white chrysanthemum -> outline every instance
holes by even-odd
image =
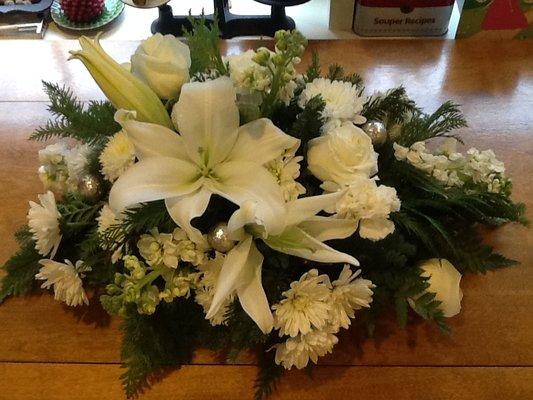
[[[209,311],[212,303],[215,291],[215,285],[218,279],[222,265],[223,265],[226,255],[222,253],[217,252],[214,259],[210,259],[206,262],[198,266],[199,269],[202,273],[196,289],[195,301],[203,307],[205,314]],[[226,324],[226,314],[231,303],[234,299],[236,295],[232,294],[224,300],[224,302],[218,312],[213,315],[209,320],[213,326]]]
[[[276,346],[275,362],[279,365],[281,364],[284,368],[289,369],[294,366],[298,369],[305,368],[310,360],[316,363],[318,358],[332,352],[334,345],[338,343],[338,338],[333,334],[327,330],[322,330],[318,331],[312,331],[304,335],[299,335],[293,338],[289,338],[286,342],[278,344]]]
[[[355,220],[359,222],[359,233],[361,237],[373,240],[381,240],[394,231],[394,223],[388,219],[390,213],[399,211],[401,204],[395,189],[384,185],[377,186],[376,181],[372,179],[359,178],[353,181],[344,194],[336,204],[334,212],[338,218]],[[327,191],[333,191],[339,186],[327,181],[322,187]]]
[[[253,59],[256,54],[254,50],[247,50],[246,52],[236,55],[229,56],[224,59],[228,62],[230,76],[236,87],[241,90],[247,90],[264,91],[269,88],[271,81],[271,75],[267,68],[256,63]]]
[[[110,208],[108,204],[104,204],[97,219],[98,223],[97,231],[99,235],[103,236],[107,230],[121,223],[122,215],[117,216],[114,211]],[[114,264],[122,255],[122,244],[125,238],[123,233],[121,233],[114,237],[115,243],[111,244],[107,244],[103,246],[104,250],[115,250],[112,256],[112,263]],[[104,247],[108,246],[109,248]]]
[[[28,220],[28,225],[35,241],[36,248],[41,255],[46,256],[49,254],[53,258],[59,246],[61,238],[59,223],[60,214],[57,209],[54,195],[50,190],[46,193],[38,196],[40,205],[30,200],[30,209],[27,216]]]
[[[326,325],[331,307],[329,303],[330,289],[330,283],[327,275],[318,275],[318,270],[313,269],[302,275],[299,281],[292,282],[289,290],[282,293],[284,297],[279,303],[272,306],[275,318],[274,327],[279,330],[279,336],[287,335],[294,337],[301,333],[305,335],[310,332],[313,328],[320,329]]]
[[[306,192],[305,187],[295,180],[300,176],[300,163],[304,158],[300,156],[295,157],[293,152],[288,152],[280,157],[267,163],[265,166],[270,173],[275,176],[282,190],[285,201],[287,202],[295,200],[301,195]]]
[[[80,277],[85,270],[82,261],[77,261],[75,267],[69,259],[62,263],[48,259],[38,261],[42,266],[39,272],[36,276],[36,279],[45,281],[41,287],[47,289],[53,286],[55,299],[64,302],[70,306],[76,306],[89,303],[88,299],[82,285],[82,281]]]
[[[99,159],[102,166],[102,173],[108,181],[113,182],[129,168],[135,162],[135,149],[133,144],[129,139],[124,131],[120,131],[113,136],[108,142],[106,146],[100,155]]]
[[[334,81],[324,78],[318,78],[308,83],[300,95],[299,102],[300,107],[304,108],[307,102],[319,94],[326,104],[322,115],[326,118],[326,125],[327,129],[339,126],[343,122],[349,121],[355,124],[363,124],[366,120],[361,114],[367,98],[360,94],[360,90],[350,82]],[[322,132],[327,132],[324,128]]]
[[[332,288],[331,299],[332,308],[329,322],[333,332],[337,332],[341,327],[347,329],[355,315],[354,311],[364,307],[369,308],[372,301],[373,289],[375,287],[370,280],[360,278],[356,278],[360,275],[361,271],[352,272],[349,266],[346,264],[340,274],[338,279],[332,282],[333,290]]]
[[[76,191],[79,183],[83,176],[86,172],[88,160],[88,156],[91,150],[90,146],[86,144],[82,144],[74,147],[69,151],[65,158],[66,163],[68,171],[68,175],[67,184],[70,191]]]

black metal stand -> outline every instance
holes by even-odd
[[[276,31],[281,29],[290,30],[295,29],[295,24],[294,20],[286,15],[285,10],[285,6],[291,6],[307,2],[310,0],[255,0],[262,3],[271,5],[271,15],[254,15],[250,16],[242,15],[236,15],[230,12],[229,7],[228,0],[214,0],[214,7],[217,18],[222,38],[230,38],[238,36],[268,36],[273,37]],[[177,36],[183,36],[183,29],[190,29],[191,25],[187,16],[174,16],[170,5],[163,5],[159,7],[159,18],[154,21],[151,26],[152,33],[171,34]],[[204,16],[209,23],[213,23],[215,19],[213,14]]]

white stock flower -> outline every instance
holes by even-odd
[[[27,216],[28,220],[28,225],[35,241],[36,250],[43,256],[50,254],[50,258],[54,257],[59,245],[61,238],[59,223],[60,214],[57,209],[54,195],[50,190],[47,193],[38,195],[39,200],[41,204],[30,201],[30,209]]]
[[[295,338],[299,333],[304,335],[315,329],[321,329],[326,325],[331,308],[329,300],[330,292],[330,283],[327,275],[318,275],[318,270],[313,269],[302,275],[299,281],[292,282],[289,290],[283,292],[283,298],[279,303],[272,306],[274,313],[274,327],[279,330],[279,336],[288,335]]]
[[[284,199],[287,202],[295,200],[301,195],[306,192],[305,187],[295,180],[300,176],[300,163],[304,158],[300,156],[294,156],[294,152],[288,151],[282,156],[267,163],[265,166],[276,178],[282,190]]]
[[[382,185],[378,186],[375,179],[360,178],[352,182],[349,187],[344,190],[343,195],[337,203],[333,211],[338,218],[354,220],[359,223],[359,233],[361,237],[376,241],[384,238],[395,230],[393,222],[389,220],[389,215],[400,210],[401,203],[394,188]],[[327,182],[321,186],[328,191],[332,191],[336,189],[337,185]]]
[[[346,264],[340,274],[338,279],[332,282],[331,303],[331,311],[329,319],[329,323],[332,328],[333,332],[337,332],[341,327],[347,330],[352,320],[355,316],[354,311],[364,307],[369,308],[372,301],[373,291],[371,290],[375,287],[369,279],[358,278],[362,270],[352,272],[349,266]]]
[[[118,215],[110,208],[108,204],[104,204],[97,218],[98,224],[97,231],[100,236],[105,236],[107,230],[114,226],[118,225],[122,220],[123,215]],[[123,243],[125,238],[123,233],[119,233],[113,238],[115,243],[111,244],[105,243],[104,245],[101,241],[101,247],[105,250],[114,250],[111,260],[114,265],[122,256]]]
[[[39,272],[34,278],[45,281],[41,287],[47,289],[53,286],[55,299],[64,302],[70,306],[76,306],[84,304],[89,304],[87,297],[82,285],[82,281],[79,275],[83,276],[83,271],[87,271],[83,265],[83,261],[77,261],[75,267],[69,259],[62,263],[48,259],[43,259],[38,262],[42,265]]]
[[[424,142],[417,142],[409,147],[404,147],[394,142],[395,157],[399,160],[405,161],[432,176],[447,186],[455,186],[460,187],[466,185],[482,188],[490,192],[498,193],[508,187],[509,179],[505,177],[504,163],[497,159],[492,150],[479,151],[478,149],[472,148],[464,155],[456,151],[457,141],[449,137],[437,150],[435,154],[428,151]]]
[[[127,135],[124,131],[119,131],[108,141],[99,158],[102,168],[101,172],[109,182],[113,182],[121,176],[135,161],[135,149],[133,144],[129,139]]]
[[[460,287],[461,274],[455,268],[448,260],[434,258],[422,262],[420,266],[422,270],[421,276],[429,278],[428,282],[429,286],[425,291],[437,294],[434,299],[442,303],[438,306],[443,313],[444,317],[452,317],[458,314],[461,309],[461,301],[463,297],[463,293]],[[409,304],[414,307],[414,301],[410,299]]]
[[[220,274],[221,268],[225,260],[225,254],[217,252],[214,259],[210,259],[204,263],[199,265],[198,268],[201,272],[201,276],[197,285],[195,293],[196,292],[195,301],[203,307],[205,313],[207,314],[211,306],[215,292],[215,286]],[[219,310],[208,319],[213,326],[226,324],[226,314],[232,301],[234,300],[234,295],[232,292],[224,301]]]
[[[167,99],[172,99],[177,98],[183,84],[189,80],[189,69],[191,64],[190,51],[188,46],[172,35],[162,35],[156,32],[156,34],[141,42],[135,52],[131,57],[131,72],[147,84],[160,98]]]
[[[271,81],[271,75],[267,68],[256,63],[253,59],[256,54],[255,51],[251,49],[239,54],[226,57],[225,59],[228,63],[229,67],[230,78],[235,84],[239,90],[239,92],[244,92],[252,90],[257,91],[264,91],[269,88]]]
[[[66,158],[69,153],[69,150],[65,142],[61,141],[47,146],[46,148],[39,150],[38,155],[41,166],[39,169],[39,177],[43,185],[45,190],[51,190],[56,193],[61,194],[67,190],[68,170]]]
[[[294,366],[298,369],[305,368],[310,360],[316,363],[318,358],[332,352],[334,345],[338,343],[338,338],[333,334],[327,330],[322,330],[318,331],[312,331],[304,335],[299,335],[275,346],[276,350],[275,361],[278,365],[281,365],[288,370]]]
[[[199,245],[191,241],[182,229],[177,228],[171,233],[160,233],[157,228],[153,228],[149,234],[142,234],[137,244],[137,246],[141,255],[146,261],[149,266],[156,266],[162,264],[169,268],[176,269],[180,261],[189,262],[196,266],[206,261],[205,251],[208,249]]]
[[[341,185],[349,185],[355,180],[362,176],[367,178],[377,173],[377,160],[378,156],[373,147],[370,137],[361,129],[349,122],[347,122],[323,135],[308,142],[308,147],[307,158],[310,171],[319,179],[323,181],[331,181]]]
[[[308,83],[302,92],[298,102],[300,107],[304,108],[308,101],[319,94],[326,105],[322,115],[326,118],[326,124],[323,128],[323,132],[327,132],[329,128],[336,127],[338,122],[352,122],[355,124],[361,124],[367,121],[361,114],[364,105],[366,101],[366,97],[361,96],[360,90],[356,86],[349,82],[337,81],[333,81],[323,78],[318,78]]]

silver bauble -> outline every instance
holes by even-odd
[[[102,193],[101,188],[101,183],[98,177],[90,174],[86,174],[88,175],[83,176],[79,182],[78,187],[78,191],[86,200],[90,201],[94,201],[98,200]]]
[[[380,145],[384,143],[387,139],[387,131],[385,126],[382,122],[378,121],[369,121],[364,124],[362,128],[365,132],[371,139],[374,145]]]
[[[235,241],[231,240],[229,236],[227,224],[222,222],[216,224],[209,232],[207,236],[208,242],[212,248],[219,252],[225,253],[232,249],[235,245]]]

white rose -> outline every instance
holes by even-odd
[[[340,126],[331,130],[326,134],[310,141],[308,145],[307,159],[310,171],[319,179],[323,181],[331,181],[341,185],[348,185],[356,180],[360,177],[369,177],[377,173],[377,160],[378,156],[374,149],[370,138],[363,130],[357,127],[350,122],[346,122]]]
[[[131,72],[145,82],[160,98],[167,99],[172,99],[177,97],[182,86],[185,82],[189,80],[189,70],[191,63],[189,47],[171,35],[162,35],[158,33],[141,42],[135,53],[131,58]]]
[[[461,302],[463,295],[460,285],[461,275],[448,260],[435,258],[424,261],[421,266],[422,272],[421,276],[430,278],[428,279],[429,286],[427,291],[436,294],[435,299],[441,302],[439,308],[443,311],[444,317],[453,317],[459,313],[461,309]],[[412,300],[409,304],[413,305]]]

